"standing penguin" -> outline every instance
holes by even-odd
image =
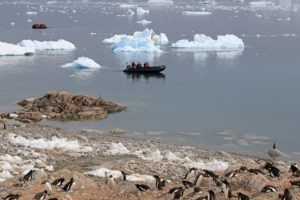
[[[63,178],[59,178],[55,180],[51,183],[51,185],[58,186],[62,186],[63,182],[64,184],[65,178],[61,177]]]
[[[45,180],[41,183],[45,185],[44,186],[45,190],[49,193],[48,194],[52,193],[52,188],[49,182]]]
[[[21,196],[21,194],[19,193],[17,194],[9,194],[3,198],[1,199],[6,200],[18,200]]]
[[[23,176],[24,177],[19,180],[26,181],[31,181],[32,179],[32,177],[34,170],[31,170]]]
[[[222,182],[222,189],[226,198],[229,199],[233,197],[232,192],[232,190],[227,180],[225,178]]]
[[[75,182],[73,176],[67,184],[66,182],[66,184],[63,188],[64,191],[70,191],[71,187],[75,185]]]
[[[268,155],[274,160],[277,160],[275,159],[283,155],[283,153],[276,148],[276,145],[274,141],[273,148],[268,151]]]
[[[107,184],[110,189],[115,189],[116,187],[116,181],[115,183],[114,179],[112,175],[109,175],[107,180]]]
[[[238,200],[250,200],[249,196],[246,195],[240,192],[238,194]]]
[[[283,195],[279,195],[279,199],[282,200],[294,200],[293,196],[291,195],[289,189],[286,188],[284,191],[284,194]]]
[[[166,180],[162,179],[159,179],[161,178],[157,175],[153,175],[154,179],[155,177],[156,183],[156,188],[159,190],[163,190],[163,187],[165,187]]]

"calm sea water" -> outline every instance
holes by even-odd
[[[145,1],[87,1],[39,1],[0,1],[0,42],[17,43],[24,39],[32,39],[41,41],[63,39],[70,41],[77,46],[77,50],[72,52],[42,52],[30,57],[0,57],[0,111],[13,111],[19,108],[15,102],[28,97],[38,97],[49,91],[55,90],[97,96],[125,105],[129,108],[124,112],[111,115],[108,119],[101,121],[73,122],[64,123],[56,122],[42,122],[74,130],[85,128],[97,128],[103,130],[109,130],[113,128],[121,128],[127,130],[129,136],[156,139],[175,143],[200,147],[211,147],[224,150],[261,155],[265,155],[275,140],[282,151],[289,155],[282,159],[299,159],[300,120],[300,56],[299,52],[300,38],[300,8],[299,1],[286,1],[274,0],[272,6],[254,6],[250,2],[218,1],[215,6],[198,3],[200,1],[176,1],[172,4],[150,4]],[[146,27],[153,29],[156,33],[166,33],[171,43],[181,39],[193,39],[193,34],[202,33],[214,38],[218,35],[235,34],[243,40],[246,46],[243,52],[226,53],[182,51],[171,49],[169,44],[163,47],[164,53],[160,54],[134,53],[113,53],[109,44],[102,43],[102,40],[117,34],[131,34],[146,28],[136,22],[142,18],[153,22]],[[125,63],[132,60],[149,61],[154,64],[166,64],[167,68],[161,76],[128,76],[121,71]],[[82,56],[89,57],[101,65],[102,69],[88,74],[60,67]],[[151,11],[146,16],[126,16],[127,8],[121,8],[120,4],[137,5]],[[202,16],[184,16],[182,11],[203,11],[211,11],[212,15]],[[31,24],[35,22],[48,24],[51,28],[44,30],[31,30]],[[26,11],[35,11],[38,15],[27,15]]]

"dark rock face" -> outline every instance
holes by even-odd
[[[105,119],[108,115],[108,114],[122,111],[126,108],[124,107],[112,102],[106,101],[101,98],[97,98],[88,96],[80,95],[74,95],[70,93],[62,92],[47,92],[43,97],[34,99],[26,99],[17,103],[24,108],[14,113],[14,119],[24,122],[36,122],[40,121],[45,118],[49,119],[62,120],[96,120]],[[6,118],[11,118],[11,115],[2,112],[1,117]]]

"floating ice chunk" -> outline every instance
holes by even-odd
[[[19,45],[9,44],[11,43],[0,42],[0,56],[14,56],[23,55],[27,55],[35,53],[35,50],[31,48],[18,46]]]
[[[152,21],[149,21],[144,19],[140,21],[137,21],[137,23],[144,25],[144,26],[148,24],[152,23]]]
[[[140,15],[149,14],[149,10],[146,10],[141,7],[137,7],[137,10],[136,8],[137,15]]]
[[[123,144],[119,142],[120,143],[110,143],[112,144],[108,147],[110,148],[107,152],[107,153],[115,155],[113,154],[128,154],[129,152],[129,151]]]
[[[53,41],[44,41],[30,40],[23,40],[19,43],[18,44],[19,46],[33,49],[38,50],[66,50],[71,51],[76,49],[75,45],[70,42],[66,41],[67,40],[59,39],[61,40]]]
[[[201,1],[198,3],[202,4],[215,5],[216,5],[216,4],[215,0],[203,0],[205,1]]]
[[[15,22],[11,22],[11,24],[10,22],[11,26],[15,26]]]
[[[61,66],[64,67],[72,67],[76,69],[96,69],[101,68],[101,66],[93,60],[89,58],[85,57],[79,57],[78,59],[73,61],[72,63],[68,63],[64,65]]]
[[[130,16],[135,14],[134,11],[133,11],[130,9],[128,9],[127,14],[128,15]]]
[[[119,7],[122,8],[133,8],[137,7],[137,5],[127,4],[120,4]]]
[[[210,51],[235,51],[242,50],[244,49],[244,45],[243,41],[239,38],[237,36],[228,34],[229,35],[221,35],[217,37],[217,40],[215,40],[210,37],[203,34],[195,34],[194,37],[194,41],[182,40],[177,41],[176,43],[172,43],[171,47],[174,48],[188,48],[193,50]]]
[[[84,152],[92,151],[92,147],[87,147],[81,146],[77,140],[69,140],[66,138],[60,138],[54,137],[49,140],[47,140],[43,138],[37,139],[33,139],[31,140],[15,134],[10,134],[7,136],[7,140],[12,143],[39,149],[52,149],[57,148],[62,149],[68,151],[86,151]]]
[[[104,41],[102,42],[110,43],[108,42],[114,43],[112,47],[113,51],[118,52],[123,51],[140,52],[161,52],[161,50],[155,45],[160,44],[165,44],[169,41],[166,35],[162,33],[160,35],[156,35],[153,30],[146,28],[144,31],[140,32],[134,32],[133,36],[127,35],[116,35],[110,38],[102,40]]]
[[[265,7],[273,6],[274,5],[273,2],[269,1],[254,1],[249,3],[250,7],[254,8]]]
[[[148,0],[148,3],[151,4],[174,4],[174,1],[172,0]]]
[[[181,14],[186,15],[202,15],[200,16],[207,15],[211,15],[212,13],[208,11],[185,11]]]
[[[29,11],[25,13],[28,15],[37,15],[37,12]]]

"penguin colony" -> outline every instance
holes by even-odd
[[[250,168],[243,166],[236,170],[231,171],[227,171],[221,174],[218,174],[212,171],[206,170],[202,170],[192,167],[184,174],[179,182],[178,186],[172,187],[168,186],[169,182],[158,175],[154,173],[153,177],[155,180],[155,185],[150,185],[143,183],[135,183],[136,191],[139,192],[150,192],[161,191],[163,195],[169,195],[168,199],[185,199],[206,200],[229,199],[245,200],[256,199],[260,199],[259,196],[264,193],[272,193],[276,200],[295,200],[300,198],[291,193],[292,190],[299,190],[300,186],[300,178],[299,180],[300,170],[296,164],[292,164],[285,172],[290,174],[291,179],[289,182],[290,186],[286,188],[279,188],[274,185],[265,185],[258,194],[250,195],[242,189],[238,188],[233,189],[230,179],[245,173],[260,174],[271,180],[276,180],[280,179],[283,172],[278,169],[274,163],[266,162],[260,169]],[[53,192],[52,188],[56,188],[63,192],[70,192],[75,185],[75,181],[72,176],[67,183],[64,177],[60,177],[51,181],[44,180],[44,181],[40,183],[44,185],[44,190],[34,194],[32,200],[41,200],[48,199],[53,200],[58,199]],[[107,187],[112,190],[117,190],[119,182],[125,183],[128,181],[126,172],[122,171],[122,177],[117,180],[114,179],[113,175],[105,173],[106,183]],[[17,180],[20,182],[31,182],[33,179],[34,170],[31,170]],[[2,197],[3,200],[15,200],[22,199],[22,193],[10,193]],[[203,184],[204,181],[207,184]]]

